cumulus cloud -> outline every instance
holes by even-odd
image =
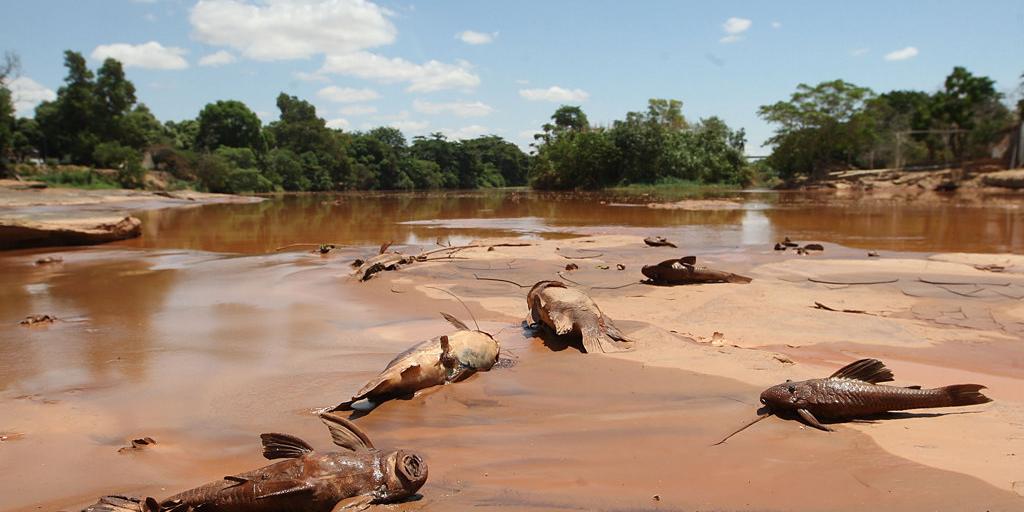
[[[889,61],[900,61],[909,59],[917,56],[919,52],[917,48],[912,46],[906,47],[889,53],[884,56],[884,60]]]
[[[213,67],[217,67],[235,62],[236,60],[235,56],[229,52],[223,50],[204,56],[199,60],[199,66]]]
[[[456,34],[455,37],[465,43],[472,45],[481,45],[491,43],[498,36],[498,32],[488,33],[477,32],[471,30],[467,30]]]
[[[850,52],[852,56],[857,57],[863,56],[869,52],[869,48],[856,48]]]
[[[327,120],[325,125],[329,128],[336,129],[348,129],[350,125],[349,121],[343,118],[337,118],[335,119]]]
[[[413,103],[413,108],[418,112],[426,114],[433,114],[450,113],[459,117],[478,117],[487,116],[495,110],[492,107],[480,101],[472,102],[464,102],[434,103],[417,99]]]
[[[56,93],[52,90],[25,76],[21,76],[10,81],[6,84],[11,93],[12,101],[17,115],[24,117],[31,116],[35,107],[40,103],[44,101],[52,101],[56,99]]]
[[[722,28],[726,35],[720,39],[720,43],[730,43],[738,41],[742,39],[742,33],[746,32],[752,25],[752,21],[749,19],[735,17],[731,17],[722,24]]]
[[[782,23],[777,21],[772,21],[771,24],[770,24],[773,29],[778,29],[782,27]]]
[[[589,97],[589,93],[581,89],[567,89],[557,86],[552,86],[546,89],[542,88],[526,89],[519,90],[519,95],[525,99],[532,101],[565,102],[585,102]]]
[[[143,44],[135,45],[121,43],[97,46],[91,54],[92,58],[98,60],[109,58],[117,59],[126,67],[136,67],[150,69],[175,70],[188,68],[188,62],[183,56],[188,50],[176,47],[165,47],[154,40]]]
[[[345,87],[329,86],[319,90],[316,95],[322,99],[339,103],[355,103],[377,99],[379,95],[376,91],[367,88],[359,89]]]
[[[377,107],[370,105],[351,105],[339,109],[339,114],[351,116],[358,116],[372,114],[377,112]]]
[[[349,53],[392,43],[398,32],[389,19],[389,11],[367,0],[265,0],[256,4],[241,0],[201,0],[192,8],[190,19],[194,35],[199,40],[207,44],[233,47],[247,57],[259,60],[275,60],[307,58],[315,54]]]
[[[321,70],[324,73],[332,73],[372,80],[384,83],[408,82],[407,92],[427,92],[448,89],[474,89],[480,82],[480,78],[470,70],[469,62],[459,61],[454,65],[431,60],[423,64],[417,64],[401,58],[389,58],[368,52],[356,52],[342,55],[328,55]]]
[[[414,133],[419,132],[423,132],[429,125],[429,123],[425,121],[407,120],[396,120],[392,121],[384,122],[384,126],[395,128],[403,132],[410,132]]]

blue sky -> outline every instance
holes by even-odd
[[[748,132],[748,154],[759,154],[772,129],[756,116],[758,106],[787,98],[797,84],[842,78],[880,92],[893,89],[936,90],[955,64],[994,78],[1000,91],[1014,95],[1024,66],[1024,1],[699,2],[490,1],[232,0],[4,0],[0,5],[0,50],[13,50],[22,57],[22,75],[13,86],[22,114],[30,114],[33,103],[57,90],[63,79],[62,51],[79,50],[95,68],[106,55],[123,60],[140,99],[162,120],[192,119],[208,101],[242,99],[267,122],[277,118],[274,98],[282,91],[310,100],[333,126],[356,130],[381,125],[399,126],[408,136],[442,131],[454,137],[495,133],[524,146],[560,103],[580,104],[593,122],[606,124],[632,110],[642,110],[650,97],[681,98],[688,120],[715,115]]]

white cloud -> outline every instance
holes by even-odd
[[[524,98],[530,101],[569,102],[585,102],[589,97],[589,93],[580,89],[567,89],[557,86],[552,86],[546,89],[540,88],[519,90],[519,95]]]
[[[448,112],[459,117],[480,117],[490,115],[494,110],[492,107],[479,101],[473,102],[461,102],[457,101],[448,103],[434,103],[417,99],[413,103],[413,108],[418,112],[426,114],[439,114]]]
[[[188,50],[176,47],[165,47],[154,40],[143,44],[135,45],[121,43],[97,46],[91,54],[92,58],[98,60],[113,58],[123,63],[125,67],[136,67],[150,69],[174,70],[188,68],[188,62],[183,56]]]
[[[515,80],[515,83],[521,85],[527,85],[531,82],[529,80],[523,79],[519,79]]]
[[[909,59],[917,56],[919,52],[918,49],[912,46],[906,47],[889,53],[884,56],[884,60],[889,61],[900,61]]]
[[[339,114],[351,116],[358,116],[372,114],[377,112],[377,107],[370,105],[351,105],[339,109]]]
[[[471,72],[469,63],[460,60],[454,65],[431,60],[423,64],[416,64],[400,58],[389,58],[367,52],[358,52],[342,55],[328,55],[321,72],[338,74],[373,80],[384,83],[408,82],[407,92],[427,92],[445,89],[473,89],[481,82],[479,76]]]
[[[354,103],[372,100],[379,98],[379,94],[375,91],[367,88],[359,89],[345,87],[329,86],[319,90],[316,96],[326,100],[339,103]]]
[[[782,27],[782,23],[777,21],[772,21],[770,24],[773,29],[778,29]]]
[[[456,129],[444,128],[438,130],[443,133],[450,139],[457,140],[475,138],[493,132],[486,127],[479,125],[471,125]]]
[[[236,58],[232,53],[222,50],[221,50],[211,54],[203,56],[199,61],[199,66],[217,67],[235,62]]]
[[[472,45],[481,45],[491,43],[498,36],[498,32],[488,33],[477,32],[471,30],[467,30],[456,34],[455,37],[465,43]]]
[[[722,28],[726,35],[719,40],[722,43],[730,43],[738,41],[742,39],[741,34],[748,30],[752,25],[752,21],[744,18],[731,17],[722,24]]]
[[[334,129],[348,129],[350,125],[349,121],[343,118],[337,118],[326,121],[326,127]]]
[[[294,73],[293,76],[298,79],[303,81],[312,82],[328,82],[331,80],[329,78],[318,72],[314,72],[312,73],[299,71]]]
[[[423,132],[429,125],[429,123],[425,121],[405,120],[400,120],[398,121],[391,121],[384,123],[384,126],[396,128],[404,132]]]
[[[543,133],[543,131],[535,129],[528,130],[519,131],[518,136],[519,138],[532,142],[535,140],[534,137],[535,135]]]
[[[366,0],[267,0],[254,4],[241,0],[201,0],[191,9],[190,20],[196,38],[204,43],[232,47],[247,57],[259,60],[275,60],[305,58],[322,53],[349,53],[392,43],[398,32],[389,19],[390,11]]]
[[[33,109],[40,103],[44,101],[52,101],[56,99],[56,93],[52,90],[25,76],[21,76],[8,82],[7,86],[11,93],[11,97],[17,116],[27,117],[33,115]]]
[[[869,48],[856,48],[850,52],[852,56],[857,57],[863,56],[869,52]]]

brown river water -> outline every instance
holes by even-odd
[[[413,341],[447,332],[436,302],[416,293],[400,293],[383,278],[361,285],[343,280],[350,260],[386,240],[401,245],[461,244],[480,237],[560,238],[588,234],[663,234],[686,248],[740,253],[762,251],[784,236],[835,243],[860,250],[931,252],[1024,252],[1024,202],[1007,196],[934,198],[927,201],[829,196],[807,193],[735,192],[739,209],[706,211],[650,209],[645,204],[677,197],[497,191],[447,194],[332,194],[277,197],[257,204],[225,204],[137,212],[144,223],[142,238],[90,248],[9,251],[0,255],[0,433],[12,437],[0,443],[0,511],[75,510],[102,494],[166,495],[260,465],[258,433],[272,431],[293,432],[320,449],[330,447],[329,436],[310,411],[342,401]],[[982,500],[993,510],[1011,510],[1018,498],[971,477],[930,468],[891,455],[857,432],[803,438],[794,445],[759,445],[743,438],[718,451],[706,445],[755,405],[757,389],[733,380],[603,358],[542,344],[515,319],[476,309],[482,327],[496,336],[519,363],[412,400],[388,402],[360,421],[381,448],[410,448],[426,453],[432,475],[419,500],[387,508],[402,510],[459,510],[482,506],[499,510],[761,510],[968,509]],[[346,245],[328,258],[274,248],[300,242]],[[36,312],[56,315],[58,322],[30,329],[16,325],[20,319]],[[793,424],[761,422],[764,434],[779,442],[792,433]],[[158,444],[137,453],[118,454],[128,439],[153,436]],[[41,255],[62,255],[62,264],[37,266],[32,263]],[[942,489],[957,488],[954,502]]]

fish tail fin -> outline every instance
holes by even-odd
[[[353,410],[352,406],[355,400],[348,400],[350,401],[343,402],[339,404],[333,408],[330,409],[326,412],[349,411]]]
[[[164,509],[154,498],[148,497],[144,499],[135,497],[116,495],[108,495],[100,498],[96,503],[85,508],[82,512],[160,512]]]
[[[750,283],[752,280],[752,278],[736,274],[730,274],[728,278],[727,277],[727,282],[731,283],[742,284]]]
[[[586,328],[581,330],[582,342],[585,349],[588,353],[613,352],[629,351],[632,347],[632,340],[627,339],[614,325],[608,324],[603,331],[598,325],[591,328]]]
[[[974,384],[959,384],[938,388],[945,393],[949,400],[951,406],[962,406],[980,404],[991,402],[992,400],[980,392],[985,386]]]

